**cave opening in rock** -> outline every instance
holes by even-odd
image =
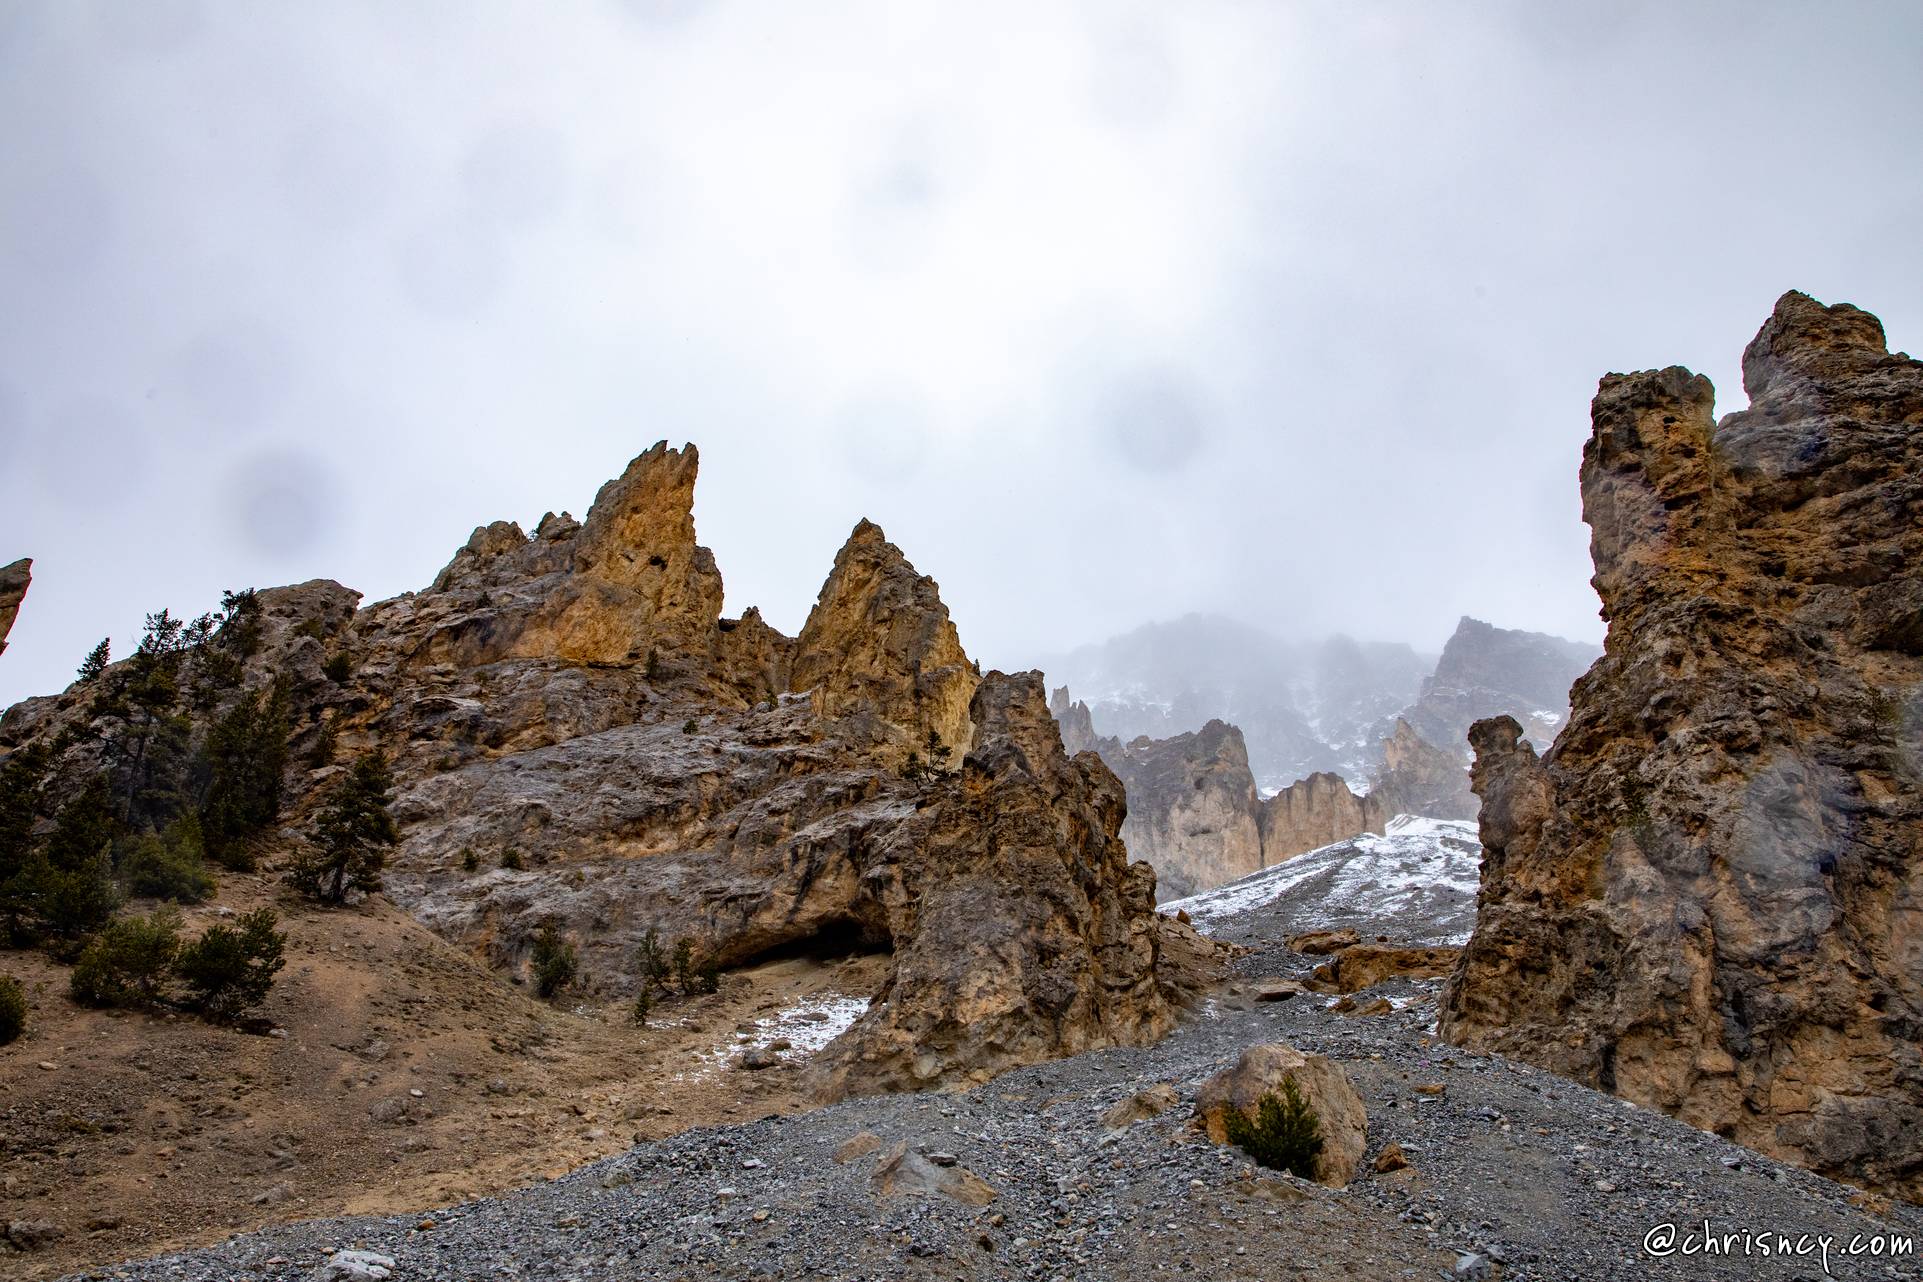
[[[802,960],[825,964],[839,962],[863,956],[886,955],[892,953],[892,939],[885,930],[850,919],[830,922],[811,934],[777,944],[745,957],[734,965],[749,966],[791,960]]]

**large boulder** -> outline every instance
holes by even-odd
[[[1599,593],[1610,626],[1605,655],[1575,686],[1569,725],[1540,758],[1508,716],[1473,727],[1484,859],[1477,926],[1444,993],[1440,1031],[1453,1042],[1523,1058],[1824,1173],[1917,1198],[1923,1190],[1923,948],[1913,924],[1923,919],[1923,375],[1923,363],[1887,352],[1880,324],[1864,311],[1787,293],[1743,356],[1748,408],[1715,420],[1710,382],[1679,367],[1603,378],[1580,476]]]
[[[1323,1145],[1315,1179],[1323,1184],[1339,1188],[1351,1181],[1363,1157],[1367,1139],[1367,1114],[1363,1102],[1340,1065],[1320,1054],[1304,1053],[1282,1042],[1251,1046],[1243,1052],[1235,1065],[1207,1079],[1198,1092],[1195,1112],[1199,1123],[1213,1143],[1228,1143],[1225,1115],[1233,1108],[1254,1122],[1264,1096],[1282,1093],[1284,1080],[1291,1080],[1316,1117]]]

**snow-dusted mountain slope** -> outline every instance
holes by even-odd
[[[1385,834],[1365,834],[1326,846],[1199,894],[1159,905],[1163,913],[1187,912],[1199,931],[1235,942],[1278,939],[1300,931],[1351,927],[1366,938],[1385,933],[1400,942],[1422,944],[1461,943],[1473,927],[1481,851],[1475,823],[1402,815],[1389,822]]]

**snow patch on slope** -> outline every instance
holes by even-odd
[[[1303,854],[1225,885],[1158,906],[1166,914],[1184,910],[1202,933],[1231,937],[1242,932],[1237,918],[1279,918],[1286,930],[1352,927],[1363,933],[1394,933],[1397,937],[1459,943],[1472,927],[1481,853],[1475,822],[1402,815],[1387,823],[1384,834],[1364,834]]]

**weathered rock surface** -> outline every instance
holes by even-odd
[[[1383,800],[1372,792],[1357,797],[1339,775],[1320,772],[1281,790],[1261,803],[1259,821],[1264,864],[1272,864],[1365,832],[1380,832],[1397,811],[1384,812]]]
[[[1163,897],[1177,897],[1254,872],[1266,863],[1260,821],[1261,811],[1240,730],[1219,721],[1210,721],[1202,730],[1159,740],[1142,737],[1126,745],[1105,744],[1101,755],[1123,782],[1127,792],[1127,820],[1121,832],[1132,854],[1154,865]]]
[[[1923,363],[1887,353],[1880,323],[1866,312],[1786,293],[1742,359],[1750,408],[1713,420],[1710,382],[1679,367],[1603,378],[1580,474],[1599,592],[1610,627],[1605,656],[1576,686],[1570,723],[1540,760],[1510,717],[1479,722],[1473,730],[1484,859],[1477,928],[1446,991],[1440,1029],[1451,1041],[1519,1056],[1822,1172],[1915,1198],[1923,1195],[1923,944],[1923,552]]]
[[[19,608],[31,582],[31,558],[23,558],[0,568],[0,653],[5,653],[6,639],[17,616]]]
[[[1324,991],[1352,993],[1376,986],[1393,978],[1438,978],[1449,974],[1459,955],[1459,948],[1444,946],[1418,947],[1388,944],[1359,944],[1337,951],[1331,960],[1317,967],[1312,976],[1312,984]]]
[[[791,680],[795,691],[814,691],[820,712],[827,717],[872,719],[904,736],[911,751],[961,752],[970,742],[969,703],[979,674],[964,652],[934,580],[918,574],[878,527],[863,519],[843,546],[796,643]]]
[[[820,1060],[829,1094],[953,1085],[985,1079],[1000,1068],[1102,1046],[1147,1044],[1164,1034],[1191,993],[1175,966],[1163,964],[1164,938],[1189,929],[1154,913],[1155,872],[1147,863],[1131,862],[1119,836],[1125,800],[1121,784],[1094,753],[1066,756],[1045,699],[1040,674],[988,674],[975,694],[970,713],[976,736],[958,775],[943,779],[861,853],[857,895],[881,918],[894,941],[895,969],[872,1007]]]
[[[530,536],[508,521],[479,527],[428,589],[357,608],[358,594],[325,580],[259,593],[259,638],[238,679],[245,688],[286,681],[295,729],[287,790],[290,826],[350,754],[378,748],[393,761],[401,839],[385,875],[389,896],[432,928],[509,970],[523,966],[535,934],[551,923],[576,945],[587,990],[618,994],[636,981],[635,947],[650,929],[724,968],[782,949],[820,954],[893,952],[893,973],[863,1019],[834,1046],[826,1087],[837,1092],[958,1083],[1058,1054],[1157,1038],[1216,965],[1213,945],[1154,912],[1155,874],[1122,844],[1123,789],[1097,757],[1064,754],[1036,676],[977,676],[933,583],[865,520],[842,549],[799,639],[782,637],[753,610],[721,620],[722,580],[691,519],[697,452],[659,443],[603,487],[584,521],[549,513]],[[0,718],[0,748],[43,739],[61,746],[55,777],[85,774],[100,743],[87,733],[95,691],[79,683],[61,695],[25,701]]]
[[[1420,736],[1407,720],[1398,718],[1392,735],[1383,742],[1383,768],[1374,781],[1368,798],[1385,819],[1403,813],[1443,819],[1475,819],[1479,804],[1471,789],[1465,758],[1454,751],[1446,751]],[[1379,825],[1369,830],[1380,831]]]
[[[1570,684],[1601,655],[1597,646],[1546,634],[1501,628],[1464,616],[1418,696],[1401,717],[1422,740],[1465,760],[1465,736],[1475,720],[1501,715],[1512,715],[1538,743],[1549,743],[1567,720]],[[1438,818],[1473,817],[1473,809],[1467,816],[1423,811]]]
[[[1315,1175],[1317,1182],[1334,1187],[1345,1186],[1355,1174],[1366,1148],[1368,1121],[1364,1105],[1341,1065],[1318,1053],[1305,1054],[1282,1042],[1250,1046],[1233,1066],[1204,1081],[1197,1095],[1196,1116],[1211,1140],[1218,1144],[1227,1143],[1225,1116],[1232,1109],[1255,1121],[1262,1098],[1282,1091],[1284,1080],[1292,1081],[1317,1118],[1324,1145]]]

